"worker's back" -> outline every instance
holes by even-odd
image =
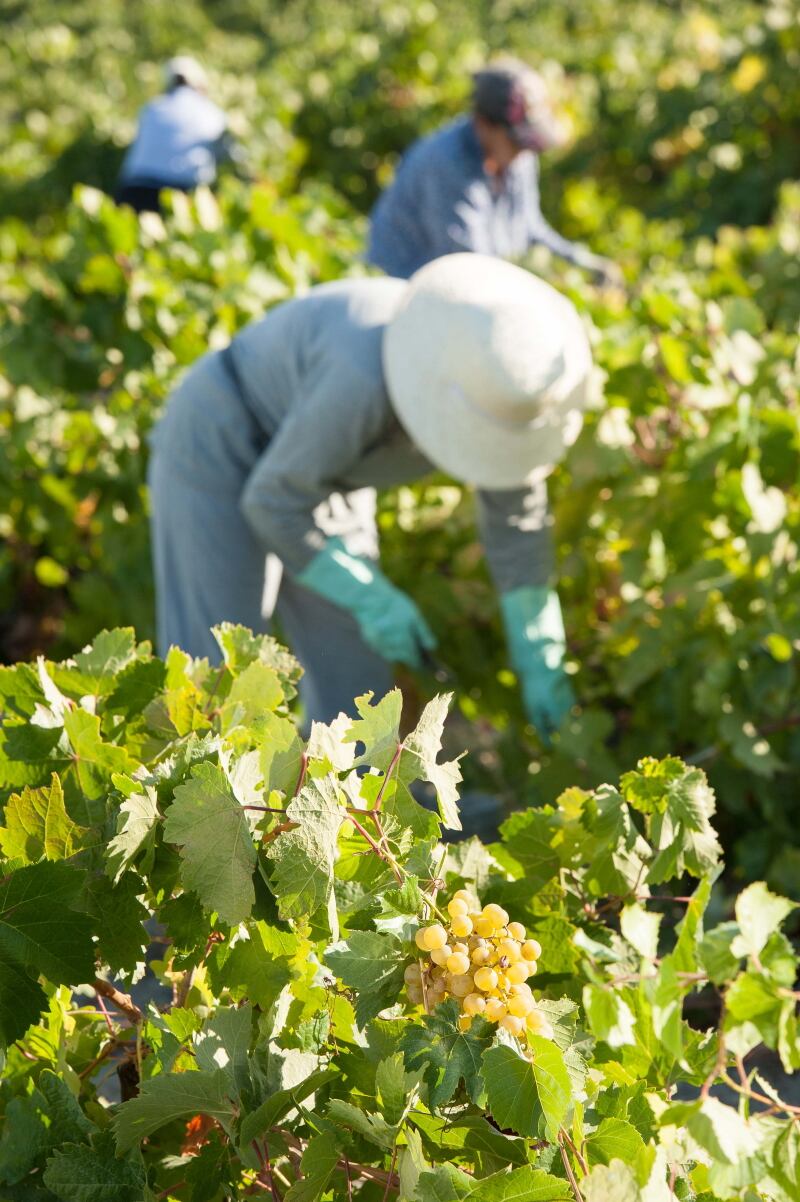
[[[223,111],[199,90],[186,86],[178,86],[145,106],[140,115],[137,135],[124,160],[120,181],[128,185],[141,184],[185,188],[213,182],[216,172],[218,148],[227,128]]]

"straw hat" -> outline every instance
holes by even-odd
[[[524,270],[494,257],[462,252],[434,260],[412,276],[405,295],[383,338],[383,361],[386,384],[394,410],[411,439],[434,464],[456,478],[484,489],[512,489],[547,474],[579,435],[586,400],[592,360],[586,333],[572,303],[548,284]]]

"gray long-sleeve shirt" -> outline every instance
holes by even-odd
[[[227,352],[209,355],[184,381],[171,401],[155,437],[157,447],[172,457],[176,471],[184,470],[199,488],[241,487],[241,509],[265,549],[276,554],[290,573],[299,574],[322,546],[326,537],[313,511],[331,495],[368,487],[383,489],[422,478],[436,470],[408,438],[393,411],[384,382],[381,355],[382,337],[407,286],[400,279],[374,278],[323,285],[276,308],[237,335]],[[552,570],[546,486],[536,488],[478,492],[478,522],[490,567],[499,590],[546,582]],[[228,400],[222,404],[224,372],[232,366],[235,385]]]
[[[463,117],[413,144],[400,163],[394,181],[379,199],[372,213],[367,256],[369,261],[396,278],[407,278],[428,261],[446,254],[467,251],[507,258],[521,257],[533,243],[540,243],[567,260],[581,264],[587,249],[561,236],[548,223],[541,212],[537,155],[527,150],[517,156],[500,179],[486,173],[482,152],[471,117]]]

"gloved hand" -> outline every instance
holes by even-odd
[[[369,559],[349,554],[341,539],[331,537],[297,578],[299,583],[353,614],[365,640],[377,653],[390,662],[399,662],[415,668],[422,667],[422,649],[432,650],[436,645],[436,639],[415,603],[385,577],[378,566]]]
[[[566,644],[561,608],[557,592],[545,586],[526,586],[511,591],[501,596],[501,605],[512,663],[519,678],[526,715],[546,742],[553,730],[557,729],[574,703],[574,696],[563,666]]]
[[[576,259],[577,266],[591,273],[593,282],[602,286],[622,286],[624,282],[624,276],[618,265],[612,260],[592,252],[586,247],[580,245]]]

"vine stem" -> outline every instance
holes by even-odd
[[[567,1150],[564,1143],[564,1138],[566,1134],[563,1129],[559,1129],[558,1142],[562,1160],[568,1180],[574,1196],[577,1202],[584,1202],[583,1197],[574,1174]]]
[[[400,741],[397,746],[392,759],[387,769],[382,783],[377,794],[373,808],[376,811],[380,811],[383,799],[384,793],[390,781],[393,771],[397,766],[405,746],[404,741]]]
[[[391,856],[384,851],[375,840],[353,814],[349,814],[350,818],[354,826],[378,856],[388,864],[393,873],[399,885],[403,885],[403,874]]]
[[[398,1153],[398,1148],[395,1143],[393,1150],[389,1173],[384,1190],[382,1202],[387,1202],[390,1190],[394,1176]]]

